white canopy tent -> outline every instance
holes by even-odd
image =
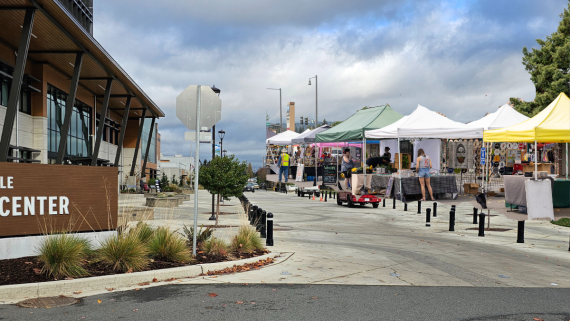
[[[454,139],[471,139],[483,137],[483,127],[475,127],[451,120],[444,116],[432,111],[425,107],[419,105],[411,114],[388,126],[375,130],[365,131],[365,138],[382,139],[396,138],[398,140],[397,147],[400,155],[399,144],[400,138],[419,138]],[[397,161],[401,162],[400,157]]]
[[[365,131],[366,138],[384,139],[391,138],[429,138],[452,139],[467,139],[482,138],[483,134],[483,127],[475,127],[469,126],[463,123],[457,122],[430,110],[427,108],[419,105],[413,113],[386,127],[375,130]]]
[[[284,132],[270,138],[266,139],[266,144],[277,145],[290,145],[292,144],[291,140],[295,138],[302,134],[300,134],[293,131],[288,130]]]
[[[509,105],[505,104],[499,108],[496,112],[489,114],[480,119],[467,124],[468,126],[475,127],[482,127],[486,130],[492,130],[499,129],[516,125],[525,121],[530,118],[520,113],[515,110]],[[489,180],[487,167],[489,162],[489,153],[485,152],[485,191],[488,191],[488,180]],[[487,143],[485,143],[486,151],[488,148]]]
[[[515,110],[509,105],[505,104],[499,108],[496,112],[489,114],[480,119],[467,124],[469,126],[478,128],[482,127],[486,130],[493,130],[513,126],[529,119],[530,118],[520,113]]]

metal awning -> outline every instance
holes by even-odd
[[[165,117],[164,113],[147,95],[96,40],[87,32],[58,0],[5,0],[0,3],[0,20],[2,24],[0,31],[0,42],[17,52],[26,9],[35,8],[36,14],[29,46],[28,59],[33,63],[47,65],[71,79],[73,74],[75,58],[78,52],[84,53],[79,86],[97,97],[97,105],[102,104],[107,80],[113,78],[109,108],[123,116],[128,96],[133,97],[128,117],[140,117],[141,109],[148,108],[151,113],[146,113],[146,117]],[[38,81],[32,77],[31,81]]]
[[[16,150],[25,151],[36,153],[41,153],[41,150],[38,150],[26,147],[19,146],[9,145],[9,148],[12,149]]]

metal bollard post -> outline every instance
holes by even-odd
[[[518,221],[517,238],[517,243],[524,243],[524,226],[525,221],[524,220],[522,221]]]
[[[428,227],[432,226],[430,224],[431,213],[431,210],[432,209],[428,208],[426,210],[426,226]]]
[[[325,193],[324,202],[327,202],[327,194],[325,191],[324,195]],[[330,192],[329,191],[329,193],[330,193]]]
[[[260,237],[262,238],[266,238],[266,211],[262,211],[261,217],[260,228]]]
[[[386,198],[384,198],[383,201],[383,207],[386,207]]]
[[[268,246],[272,246],[274,245],[273,236],[273,219],[274,217],[272,213],[268,213],[267,216],[267,230],[266,245]]]
[[[482,211],[479,215],[479,229],[478,236],[483,237],[485,236],[484,230],[485,220],[485,213]]]
[[[421,201],[418,201],[418,210],[417,214],[421,214]]]
[[[393,201],[393,209],[397,208],[396,207],[396,200],[394,196]]]
[[[455,211],[453,208],[450,212],[449,229],[449,231],[456,231],[454,230],[455,222]]]
[[[478,224],[477,220],[478,210],[478,209],[474,207],[473,210],[473,224]]]
[[[433,217],[437,217],[437,202],[434,202],[433,205]]]
[[[407,211],[407,203],[405,203],[404,206],[404,211]]]
[[[254,218],[253,225],[256,229],[256,231],[260,231],[261,218],[263,210],[261,209],[263,208],[258,208],[257,212],[256,213]]]
[[[251,209],[251,213],[249,221],[253,226],[253,224],[255,217],[255,216],[257,212],[258,206],[254,205]]]

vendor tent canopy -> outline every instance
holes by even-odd
[[[266,129],[266,139],[268,139],[277,135],[276,133],[267,128]]]
[[[538,114],[531,118],[521,123],[502,129],[485,131],[484,136],[484,141],[491,142],[524,142],[529,143],[540,142],[559,143],[570,142],[570,99],[562,92],[554,101]]]
[[[374,130],[369,130],[365,132],[367,138],[375,138],[379,139],[394,138],[431,138],[454,139],[466,139],[481,138],[483,135],[483,128],[471,127],[463,123],[453,121],[420,105],[419,104],[415,111],[404,120],[393,124],[386,127]]]
[[[338,125],[328,130],[316,135],[316,142],[327,142],[358,141],[363,139],[364,131],[368,130],[381,128],[393,123],[403,117],[403,115],[395,111],[388,105],[384,106],[374,107],[357,111],[356,113]]]
[[[298,144],[307,143],[314,143],[315,141],[315,135],[319,133],[327,130],[331,128],[332,127],[328,125],[324,125],[312,130],[307,130],[292,140],[292,143]]]
[[[518,112],[513,108],[506,104],[498,108],[497,112],[491,113],[476,121],[467,124],[468,126],[473,127],[482,127],[486,130],[492,130],[499,129],[515,125],[523,122],[529,119],[528,117]]]
[[[291,145],[291,140],[296,137],[300,135],[301,134],[289,130],[284,132],[270,138],[266,140],[266,144],[279,145]]]

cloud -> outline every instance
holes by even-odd
[[[163,154],[189,154],[192,146],[183,139],[185,129],[175,116],[175,97],[190,84],[215,85],[222,90],[223,116],[216,129],[225,129],[224,149],[260,167],[265,151],[265,117],[267,112],[273,122],[279,121],[279,93],[265,88],[282,88],[283,116],[284,122],[287,102],[296,102],[296,116],[315,117],[315,85],[307,86],[308,78],[318,74],[318,92],[319,120],[344,120],[362,107],[389,104],[402,114],[410,114],[418,104],[443,113],[452,119],[465,122],[475,120],[505,104],[510,97],[534,99],[534,87],[521,63],[522,48],[535,46],[535,39],[555,31],[566,0],[542,1],[539,7],[533,1],[521,2],[511,1],[509,6],[497,5],[493,10],[487,1],[342,1],[278,1],[268,2],[248,0],[239,2],[231,1],[185,2],[171,0],[159,1],[97,1],[94,31],[96,38],[168,115],[159,121]],[[211,154],[211,147],[203,144],[200,159]],[[121,10],[132,5],[132,11]]]

